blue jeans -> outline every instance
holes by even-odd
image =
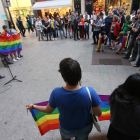
[[[138,45],[138,58],[136,64],[138,66],[140,66],[140,42]]]
[[[105,45],[106,44],[109,37],[109,45],[111,45],[111,39],[110,30],[106,30],[108,31],[105,31],[107,36],[108,36],[108,37],[105,41]]]
[[[67,31],[68,33],[70,38],[71,34],[70,36],[70,28],[65,28],[66,34],[66,38],[67,36]]]
[[[47,40],[48,42],[48,35],[51,41],[51,33],[46,33]]]
[[[36,35],[37,38],[38,36],[37,31],[35,27]]]
[[[59,30],[59,34],[62,39],[63,37],[63,30]]]
[[[87,126],[79,130],[73,131],[69,131],[64,129],[60,126],[59,130],[60,129],[61,138],[62,137],[64,139],[69,139],[75,137],[75,140],[88,140],[88,136],[92,129],[93,125],[92,123]]]

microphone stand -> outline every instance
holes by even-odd
[[[22,81],[15,78],[18,76],[13,76],[13,75],[10,69],[9,65],[7,65],[8,69],[10,72],[12,79],[3,85],[6,85],[11,82],[13,81],[22,82]]]

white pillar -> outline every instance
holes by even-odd
[[[81,13],[84,14],[85,8],[85,0],[81,0]]]
[[[3,31],[2,26],[6,24],[7,18],[6,19],[3,19],[5,14],[6,15],[5,11],[4,11],[3,4],[2,4],[2,1],[0,0],[0,32],[2,32]],[[3,18],[2,17],[3,17]]]

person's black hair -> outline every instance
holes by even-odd
[[[84,11],[87,12],[87,10]]]
[[[140,10],[139,12],[136,14],[140,14]]]
[[[119,105],[120,106],[124,104],[124,102],[128,102],[132,103],[132,101],[136,101],[140,103],[140,74],[132,74],[134,75],[130,75],[126,80],[125,83],[119,86],[114,90],[109,99],[110,103],[110,107],[111,106],[115,104]]]
[[[117,11],[115,10],[113,10],[114,15],[117,15]]]
[[[61,74],[65,82],[67,82],[69,85],[74,86],[78,84],[79,83],[80,83],[82,75],[81,69],[80,65],[77,61],[70,58],[66,58],[62,60],[59,65],[59,70],[58,70]]]
[[[136,16],[132,18],[133,20],[133,18],[137,21],[138,20],[138,16]]]
[[[136,12],[137,11],[133,10],[132,13]]]
[[[101,33],[101,36],[105,35],[105,32],[103,30]]]
[[[101,11],[99,15],[102,16],[103,16],[103,13]]]
[[[2,28],[5,29],[8,27],[5,25],[3,25]]]
[[[126,20],[130,20],[130,15],[127,15],[126,18]]]
[[[122,19],[120,20],[125,21],[125,17],[124,14],[120,14],[122,17]]]

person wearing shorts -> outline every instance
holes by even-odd
[[[120,28],[120,24],[118,22],[118,18],[119,17],[115,16],[114,15],[113,20],[110,31],[111,31],[111,39],[112,45],[111,50],[115,50],[116,49],[115,46],[115,41],[118,35]]]
[[[32,110],[33,108],[46,113],[50,114],[54,111],[57,106],[58,109],[60,114],[59,116],[60,128],[60,132],[62,139],[63,140],[69,140],[75,136],[75,140],[88,140],[88,136],[92,129],[93,125],[93,119],[91,113],[90,114],[91,106],[95,116],[101,116],[101,110],[100,105],[101,101],[95,90],[91,87],[88,87],[89,90],[91,95],[92,100],[92,104],[86,87],[82,87],[80,84],[82,74],[80,65],[77,61],[70,58],[65,58],[60,62],[59,67],[59,71],[64,80],[67,86],[55,88],[52,92],[50,96],[49,103],[47,106],[39,106],[31,104],[27,106],[27,109]]]

